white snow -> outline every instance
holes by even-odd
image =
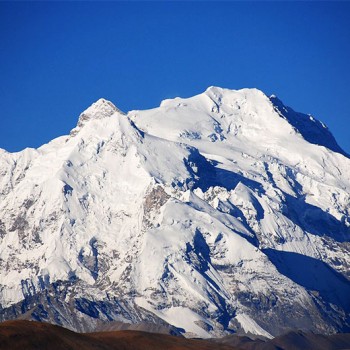
[[[155,309],[145,300],[141,298],[136,298],[135,300],[138,305],[151,312],[155,314],[173,326],[185,329],[188,337],[193,337],[208,338],[212,336],[202,328],[195,323],[197,322],[207,322],[207,320],[188,308],[180,307],[171,307],[167,309],[163,310],[159,310]]]
[[[245,332],[250,333],[257,335],[261,335],[265,337],[270,339],[274,337],[273,336],[262,328],[251,318],[246,314],[242,313],[243,314],[238,314],[235,318],[241,325]]]
[[[245,330],[257,334],[269,334],[257,324],[259,316],[247,315],[239,299],[242,293],[269,297],[272,291],[287,303],[297,303],[303,308],[314,303],[306,287],[280,272],[266,250],[299,254],[324,262],[343,275],[350,264],[350,255],[342,241],[350,239],[350,159],[325,147],[307,142],[275,108],[267,96],[257,89],[230,90],[211,87],[201,94],[187,99],[179,98],[163,101],[160,107],[144,111],[121,112],[111,102],[101,99],[80,115],[77,127],[69,135],[58,138],[36,150],[29,149],[16,153],[0,152],[0,253],[1,257],[0,290],[1,307],[6,307],[24,299],[21,282],[26,281],[40,291],[39,276],[45,276],[52,282],[76,276],[84,285],[84,293],[102,299],[107,293],[132,304],[135,298],[138,304],[174,325],[201,337],[224,334],[216,320],[225,312],[236,318]],[[206,322],[213,330],[204,329],[196,321]],[[326,245],[323,237],[329,237],[332,244]]]

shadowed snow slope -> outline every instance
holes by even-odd
[[[155,109],[122,113],[111,102],[101,99],[80,115],[78,124],[69,136],[63,136],[37,149],[28,149],[14,154],[0,150],[0,231],[1,253],[0,298],[2,319],[24,318],[51,322],[79,331],[92,330],[110,321],[133,323],[150,322],[174,326],[188,337],[209,337],[244,331],[271,337],[293,328],[329,333],[348,330],[350,325],[350,267],[350,160],[321,122],[293,111],[275,97],[269,98],[257,89],[229,90],[213,87],[201,94],[187,99],[165,100]]]

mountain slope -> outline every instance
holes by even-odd
[[[229,90],[211,87],[205,93],[186,99],[165,100],[157,109],[124,113],[102,98],[81,114],[77,126],[70,135],[58,138],[36,150],[29,149],[13,154],[1,150],[0,199],[1,273],[0,299],[2,320],[19,317],[53,322],[77,330],[93,330],[101,323],[113,320],[132,323],[145,321],[173,325],[188,336],[210,337],[240,331],[272,337],[294,328],[330,333],[349,330],[350,294],[350,208],[350,160],[337,144],[327,128],[291,110],[255,89]]]

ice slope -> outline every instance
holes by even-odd
[[[124,322],[165,322],[177,327],[188,336],[210,337],[234,332],[238,330],[274,336],[294,327],[327,333],[349,329],[350,296],[350,243],[350,160],[337,144],[327,128],[313,118],[295,112],[274,97],[269,98],[257,89],[229,90],[213,87],[201,94],[187,99],[166,100],[156,109],[124,113],[102,98],[80,115],[77,126],[71,133],[38,148],[15,153],[0,152],[0,246],[1,251],[0,298],[2,319],[24,317],[57,323],[78,330],[91,330],[101,322],[116,320]]]

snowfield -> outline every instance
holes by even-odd
[[[114,320],[131,323],[144,321],[169,323],[189,337],[212,337],[237,332],[247,332],[272,337],[294,328],[326,333],[350,330],[350,158],[339,146],[326,126],[312,117],[293,111],[274,96],[268,97],[257,89],[229,90],[211,86],[202,94],[186,99],[164,100],[158,108],[123,113],[110,102],[100,99],[80,115],[77,125],[68,136],[62,136],[37,149],[26,149],[15,154],[0,150],[0,307],[2,320],[22,317],[55,323],[79,331],[93,330],[98,324]]]

